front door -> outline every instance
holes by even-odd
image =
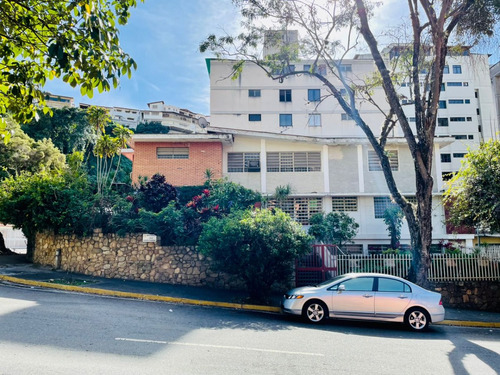
[[[374,315],[375,307],[375,293],[373,290],[375,277],[356,277],[345,281],[335,287],[332,291],[332,305],[330,309],[332,316],[359,317],[371,317]]]

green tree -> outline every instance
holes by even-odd
[[[0,116],[10,112],[20,123],[31,120],[39,107],[43,107],[46,114],[50,110],[44,106],[45,100],[42,89],[47,79],[60,78],[73,87],[79,86],[81,94],[92,98],[94,87],[100,92],[109,91],[112,86],[117,87],[121,76],[126,74],[130,77],[132,70],[136,68],[136,62],[120,48],[118,25],[125,25],[130,15],[130,9],[138,4],[136,0],[70,0],[64,1],[40,0],[2,0],[0,4],[0,36],[1,40],[0,57]],[[6,141],[9,135],[5,128],[0,127],[0,136]]]
[[[139,187],[137,196],[138,206],[148,211],[151,211],[155,213],[159,213],[163,209],[168,206],[170,202],[177,202],[177,189],[166,181],[165,176],[157,173]]]
[[[161,122],[154,121],[150,121],[152,122],[143,122],[138,124],[136,129],[135,132],[137,134],[165,134],[169,133],[170,129],[169,127],[164,125],[163,126]]]
[[[318,241],[328,244],[335,244],[341,247],[346,244],[351,242],[356,235],[359,227],[359,225],[353,218],[346,214],[341,212],[331,212],[327,214],[321,213],[314,214],[310,220],[310,227],[308,233],[314,237]]]
[[[245,210],[262,200],[261,194],[253,190],[246,188],[239,184],[230,181],[226,178],[215,180],[208,180],[206,185],[209,190],[209,195],[207,199],[207,205],[216,206],[219,211],[225,214],[227,214],[233,210]]]
[[[93,132],[84,110],[66,107],[61,109],[53,109],[52,117],[50,114],[42,114],[38,120],[33,120],[30,122],[22,125],[22,130],[28,135],[35,140],[50,139],[59,150],[65,154],[70,154],[75,151],[85,151],[88,146],[93,140]]]
[[[456,225],[466,225],[480,227],[494,233],[500,232],[500,140],[491,140],[480,145],[479,149],[471,151],[467,154],[460,170],[449,182],[448,188],[445,194],[445,202],[450,214],[450,221]]]
[[[399,206],[392,204],[384,211],[383,216],[384,223],[386,224],[390,237],[391,245],[391,249],[395,250],[399,248],[399,241],[401,237],[401,229],[404,215]]]
[[[294,268],[294,260],[310,251],[310,242],[312,238],[305,233],[301,226],[280,210],[275,210],[235,211],[229,215],[220,219],[212,218],[205,224],[198,243],[198,247],[201,252],[212,258],[214,270],[235,275],[245,282],[250,296],[255,300],[263,299],[269,294],[274,284],[289,284]]]
[[[14,132],[10,142],[6,144],[0,142],[0,180],[9,176],[16,176],[23,172],[37,173],[45,171],[49,172],[62,170],[65,166],[65,156],[52,144],[51,140],[44,139],[37,141],[33,140],[22,131],[19,125],[12,120],[6,120],[7,125],[6,130]]]
[[[90,207],[91,195],[85,175],[79,177],[70,171],[64,173],[55,175],[44,172],[33,174],[23,173],[15,177],[10,177],[1,182],[0,189],[0,222],[9,223],[22,230],[28,241],[27,246],[27,254],[30,259],[33,255],[34,245],[36,233],[48,230],[58,233],[73,233],[82,234],[87,232],[91,227]]]
[[[246,63],[254,63],[263,69],[270,78],[282,82],[293,75],[307,75],[320,81],[324,86],[328,96],[334,97],[344,112],[351,117],[365,135],[380,161],[383,173],[390,193],[403,212],[409,228],[413,257],[409,278],[420,285],[427,285],[427,272],[430,265],[430,248],[432,240],[432,204],[433,184],[432,171],[435,131],[443,72],[450,46],[460,36],[479,36],[490,35],[498,21],[500,14],[497,0],[460,0],[442,1],[420,0],[408,1],[409,30],[398,30],[394,34],[399,36],[398,44],[403,56],[389,61],[383,55],[383,40],[377,40],[372,31],[370,20],[374,4],[367,0],[356,0],[313,2],[298,0],[233,0],[240,9],[246,30],[236,36],[209,36],[200,46],[200,52],[213,51],[218,58],[230,58],[233,62],[233,79],[240,75]],[[396,126],[401,128],[413,161],[415,177],[416,206],[409,202],[399,190],[390,163],[390,154],[386,148],[387,142]],[[342,59],[357,46],[360,36],[364,39],[373,58],[378,74],[362,83],[349,79],[343,71]],[[415,112],[415,122],[410,124],[397,91],[403,73],[412,90],[412,101]],[[360,103],[370,103],[382,113],[384,119],[379,128],[380,134],[375,134],[372,128],[359,112]],[[276,43],[274,39],[282,40],[284,30],[300,29],[303,36],[299,43]],[[372,96],[375,86],[383,89],[388,107],[387,111],[380,107]],[[294,63],[300,57],[314,61],[309,69],[295,69]],[[492,13],[479,22],[471,22],[470,13],[481,10],[481,14]],[[277,52],[263,57],[260,48],[265,43]],[[423,68],[428,72],[424,78],[420,74]]]

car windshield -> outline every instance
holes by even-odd
[[[321,287],[332,284],[333,283],[345,277],[345,275],[340,275],[325,281],[319,284],[313,285],[316,287]]]

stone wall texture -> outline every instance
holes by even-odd
[[[451,307],[458,308],[500,312],[500,281],[486,281],[478,280],[476,281],[465,281],[441,282],[433,284],[434,290],[442,294],[443,304],[446,307]]]
[[[92,236],[84,237],[79,237],[75,235],[56,235],[48,233],[38,234],[36,240],[34,263],[44,265],[52,266],[66,271],[101,277],[138,280],[163,283],[196,286],[206,286],[225,289],[241,289],[243,284],[226,274],[210,271],[211,260],[197,252],[194,247],[174,246],[165,247],[159,245],[159,239],[155,242],[143,242],[143,234],[130,234],[122,237],[115,234],[103,234],[97,229]],[[56,254],[60,250],[60,259],[57,261]]]

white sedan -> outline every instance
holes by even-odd
[[[324,321],[327,317],[334,318],[371,320],[406,323],[413,330],[423,330],[427,328],[430,322],[434,323],[444,320],[445,313],[440,294],[425,289],[404,279],[386,274],[366,273],[352,273],[339,276],[315,286],[308,286],[292,289],[285,294],[282,301],[282,309],[286,313],[304,316],[309,322],[316,323]]]

